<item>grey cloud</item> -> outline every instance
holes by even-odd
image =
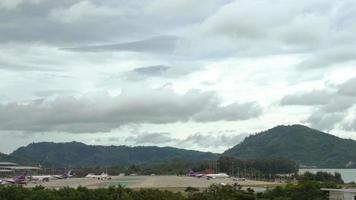
[[[209,56],[218,54],[221,56],[231,56],[235,55],[246,56],[250,56],[276,54],[281,54],[295,52],[301,53],[306,51],[315,46],[318,42],[319,38],[323,38],[325,26],[324,24],[326,20],[323,18],[317,18],[310,15],[305,15],[302,2],[297,1],[287,2],[278,0],[262,1],[249,1],[244,0],[240,1],[235,1],[222,7],[219,11],[208,17],[201,23],[193,27],[187,35],[187,41],[181,42],[183,52],[187,51],[190,53]],[[194,48],[187,48],[195,45],[199,49],[196,53]]]
[[[166,73],[172,68],[167,66],[162,65],[158,65],[156,66],[151,66],[147,67],[137,68],[133,70],[132,71],[132,72],[145,76],[161,76],[161,75]]]
[[[173,142],[177,141],[177,139],[171,137],[171,134],[166,132],[161,132],[163,133],[145,133],[135,136],[131,136],[125,139],[125,141],[132,142],[133,142],[140,145],[143,144],[159,144]]]
[[[331,47],[330,49],[322,50],[318,53],[311,55],[309,59],[304,60],[298,67],[303,69],[312,68],[319,68],[333,66],[334,64],[343,63],[356,60],[356,48],[353,46],[345,46],[341,47]]]
[[[299,93],[285,96],[286,97],[283,97],[280,103],[282,105],[302,105],[306,106],[319,105],[324,105],[330,102],[331,98],[333,98],[334,94],[323,90],[314,90],[316,91],[312,91],[303,93]]]
[[[161,90],[146,89],[139,91],[124,91],[119,95],[114,97],[102,94],[85,96],[80,98],[66,97],[39,101],[17,102],[9,103],[0,105],[0,130],[36,131],[40,132],[53,131],[78,133],[93,132],[107,132],[122,125],[146,123],[159,124],[188,121],[205,122],[225,120],[229,121],[236,120],[245,120],[256,117],[260,114],[260,108],[254,103],[244,103],[240,104],[236,103],[222,107],[219,100],[215,92],[204,92],[197,90],[191,90],[182,95],[174,93],[173,91],[165,89]]]
[[[201,1],[194,2],[178,0],[168,2],[162,1],[141,1],[109,0],[105,1],[93,0],[74,0],[52,1],[43,0],[19,1],[15,4],[10,1],[6,0],[5,9],[0,12],[0,20],[8,22],[0,24],[0,43],[12,42],[27,43],[31,44],[39,42],[59,46],[75,46],[64,49],[81,52],[122,51],[167,54],[172,54],[176,56],[207,59],[230,56],[254,56],[276,54],[303,53],[311,56],[300,65],[304,67],[320,67],[353,60],[355,59],[353,44],[355,40],[353,22],[356,17],[354,13],[355,3],[351,0],[344,0],[338,3],[319,1],[314,2],[293,0],[287,3],[280,0],[271,0],[254,2],[245,0],[237,1],[224,0],[218,3],[214,1],[204,1],[204,6],[198,6]],[[189,11],[182,17],[180,10]],[[174,32],[177,37],[166,36]]]
[[[147,23],[143,23],[147,20],[139,14],[144,7],[146,3],[138,4],[137,2],[120,0],[116,1],[78,0],[64,0],[62,1],[40,1],[37,3],[25,3],[19,4],[16,8],[0,12],[0,20],[7,23],[0,23],[0,42],[18,42],[26,43],[39,42],[58,45],[69,44],[75,45],[82,44],[94,44],[100,42],[124,41],[125,40],[149,35],[153,35],[153,28],[149,28]],[[137,12],[131,12],[134,6]]]
[[[196,145],[204,148],[213,147],[230,147],[235,145],[241,142],[249,134],[218,134],[210,133],[208,134],[196,133],[191,135],[180,141],[181,146],[182,145]]]
[[[17,8],[18,7],[19,7],[24,4],[37,4],[45,0],[4,0],[0,1],[0,8],[6,9],[8,10],[12,10]]]
[[[0,70],[13,71],[25,71],[42,72],[46,71],[51,72],[55,72],[60,71],[60,70],[53,68],[45,67],[41,66],[31,63],[19,63],[15,61],[9,60],[5,60],[5,58],[1,58],[0,56]]]
[[[294,105],[313,106],[317,106],[305,122],[309,123],[312,127],[323,130],[330,130],[334,128],[338,124],[342,122],[347,116],[348,111],[356,104],[356,97],[354,94],[354,89],[356,85],[356,77],[348,80],[342,84],[329,86],[327,89],[289,95],[283,97],[280,103],[282,105]],[[349,127],[345,125],[344,127]]]
[[[187,136],[187,137],[179,139],[172,136],[172,134],[167,132],[151,133],[141,133],[135,136],[130,136],[125,139],[126,142],[131,142],[137,145],[145,145],[149,144],[162,145],[168,145],[168,144],[176,146],[197,146],[201,148],[207,148],[211,147],[216,148],[223,147],[225,148],[233,146],[241,142],[249,134],[236,134],[236,131],[232,130],[226,131],[227,130],[223,131],[211,132],[205,134],[199,133],[195,133]]]
[[[85,52],[109,51],[130,51],[137,52],[160,53],[170,53],[174,50],[175,44],[175,43],[178,38],[174,36],[159,36],[151,38],[137,41],[116,44],[102,45],[88,46],[69,48],[63,48],[62,50],[80,51]]]
[[[339,86],[339,90],[338,92],[343,95],[352,96],[356,96],[356,77],[353,78],[349,80],[348,80],[344,83]]]
[[[241,56],[249,57],[270,55],[291,54],[303,54],[307,58],[298,65],[299,69],[329,67],[335,64],[343,63],[355,60],[355,29],[354,22],[356,18],[355,11],[356,3],[351,0],[344,0],[337,3],[325,1],[317,1],[313,2],[302,0],[303,1],[294,0],[286,2],[280,0],[252,1],[243,0],[230,3],[221,7],[218,11],[204,19],[201,23],[197,24],[188,30],[184,37],[179,43],[177,51],[178,52],[188,56],[195,56],[201,58]],[[347,14],[343,14],[345,9]]]
[[[64,95],[72,94],[76,93],[75,91],[71,90],[66,90],[56,89],[58,90],[52,89],[54,90],[43,90],[35,92],[34,94],[39,97],[46,97],[54,95],[59,95],[57,94]]]
[[[316,128],[316,129],[328,131],[332,130],[335,126],[335,125],[339,123],[346,117],[346,113],[339,112],[337,113],[330,113],[324,112],[321,110],[312,113],[312,115],[305,121],[309,123],[312,128]]]
[[[248,119],[260,116],[262,113],[262,109],[257,103],[253,102],[250,102],[246,103],[235,103],[222,107],[218,107],[214,106],[210,107],[195,115],[195,119],[202,122],[217,121],[222,120],[227,121],[244,120],[248,120]]]
[[[184,27],[192,24],[201,22],[201,20],[215,12],[222,5],[231,0],[226,0],[219,2],[211,0],[193,1],[173,0],[167,3],[166,1],[116,0],[64,0],[60,1],[40,0],[2,0],[0,3],[0,20],[7,23],[0,23],[0,42],[22,42],[26,43],[39,42],[59,46],[64,46],[73,45],[78,46],[86,45],[122,43],[128,41],[138,40],[158,35],[166,34],[175,31],[184,32]],[[104,45],[95,47],[103,51],[122,50],[130,50],[138,51],[134,44],[130,44],[130,47],[126,46]],[[85,49],[89,51],[94,51],[94,47],[90,48]],[[185,15],[181,14],[184,9]]]
[[[175,78],[186,75],[200,69],[199,67],[174,67],[163,65],[156,65],[152,66],[136,68],[130,71],[124,73],[123,75],[126,79],[135,81],[140,80],[147,78],[153,77],[174,78]]]
[[[344,123],[343,125],[343,129],[349,131],[356,131],[356,117],[353,121]]]
[[[356,103],[356,99],[352,97],[342,96],[338,94],[336,94],[329,102],[329,103],[325,105],[323,109],[327,112],[340,112],[347,111],[350,107],[351,109],[352,105]]]

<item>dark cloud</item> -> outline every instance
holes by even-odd
[[[23,102],[15,102],[0,105],[0,130],[39,131],[52,131],[75,132],[81,133],[90,132],[107,132],[122,125],[146,123],[161,124],[177,122],[192,121],[200,122],[245,120],[259,116],[261,111],[258,105],[254,103],[244,103],[240,104],[236,103],[230,105],[222,106],[215,92],[205,92],[197,90],[191,90],[182,95],[174,93],[173,91],[165,89],[159,90],[147,89],[138,91],[123,91],[121,95],[114,97],[103,94],[84,96],[80,98],[68,97],[63,97],[52,100],[33,101]]]

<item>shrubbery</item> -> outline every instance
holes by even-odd
[[[296,178],[301,181],[313,181],[326,182],[330,182],[339,184],[343,184],[344,182],[341,176],[341,174],[336,172],[333,174],[326,172],[318,171],[318,172],[314,174],[310,172],[306,172],[302,175],[300,175]]]
[[[58,190],[46,189],[42,187],[38,187],[31,189],[13,186],[11,187],[0,187],[0,199],[3,200],[321,200],[325,198],[327,194],[319,190],[322,187],[331,187],[335,189],[336,185],[332,183],[323,183],[315,181],[304,181],[296,185],[290,184],[284,187],[277,187],[264,193],[254,193],[253,189],[242,190],[240,185],[229,185],[225,186],[219,185],[214,185],[202,191],[191,188],[187,190],[185,194],[151,189],[144,189],[137,191],[120,187],[113,187],[106,189],[97,189],[93,190],[82,187],[76,189],[68,188],[63,188]]]

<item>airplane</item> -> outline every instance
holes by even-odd
[[[190,168],[187,174],[187,176],[202,178],[200,177],[206,177],[207,179],[224,178],[229,178],[229,176],[225,173],[218,173],[216,174],[211,172],[211,170],[205,170],[207,171],[203,174],[195,172],[191,169]]]
[[[100,180],[111,179],[111,178],[108,174],[103,172],[104,173],[102,173],[99,175],[97,175],[90,173],[84,177],[88,178],[94,178]]]
[[[63,179],[70,178],[74,176],[74,172],[73,174],[72,171],[69,171],[67,172],[62,175],[41,175],[29,176],[28,178],[29,180],[38,181],[46,181],[46,182],[51,180],[58,179]]]
[[[47,182],[50,180],[55,179],[55,177],[51,175],[33,175],[35,176],[31,175],[33,176],[28,176],[28,179],[32,181],[36,181]]]
[[[17,176],[14,178],[1,180],[1,185],[18,185],[27,184],[28,180],[26,179],[26,175],[20,175],[22,176]]]
[[[75,172],[74,174],[70,169],[67,173],[66,171],[63,175],[54,175],[52,176],[58,179],[62,179],[73,178],[71,177],[75,176]]]
[[[205,174],[205,177],[208,179],[225,178],[230,178],[228,177],[230,176],[225,173],[218,173],[216,174]]]
[[[189,169],[187,175],[188,176],[192,177],[196,177],[200,178],[204,176],[204,174],[199,173],[195,172],[191,169]]]

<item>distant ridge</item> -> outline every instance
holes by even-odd
[[[0,152],[0,162],[7,161],[8,161],[9,158],[7,157],[9,156]]]
[[[294,161],[301,165],[322,167],[329,168],[333,168],[337,167],[341,168],[350,167],[355,167],[356,159],[356,141],[349,139],[344,139],[301,125],[292,125],[290,126],[278,126],[260,133],[246,137],[243,142],[224,152],[223,155],[236,157],[244,159],[269,158],[286,158]]]
[[[40,143],[32,143],[25,147],[21,147],[9,155],[11,160],[15,160],[20,163],[33,164],[39,164],[48,166],[65,167],[81,167],[126,166],[136,164],[150,164],[174,159],[195,160],[205,160],[214,159],[218,156],[212,153],[181,149],[170,147],[140,146],[139,147],[117,146],[109,146],[87,145],[79,142],[61,143],[42,142]]]
[[[283,158],[295,161],[301,166],[313,166],[325,168],[347,168],[356,167],[356,141],[349,139],[344,139],[301,125],[296,125],[284,126],[282,125],[247,137],[239,144],[224,152],[222,155],[246,159],[273,158]],[[204,152],[168,147],[142,146],[135,147],[121,146],[109,146],[87,145],[79,142],[61,143],[43,142],[41,143],[33,143],[19,149],[8,155],[0,153],[0,161],[10,161],[25,164],[40,164],[44,166],[69,167],[89,167],[122,166],[159,163],[175,159],[194,161],[210,160],[215,159],[221,155],[208,152]]]

